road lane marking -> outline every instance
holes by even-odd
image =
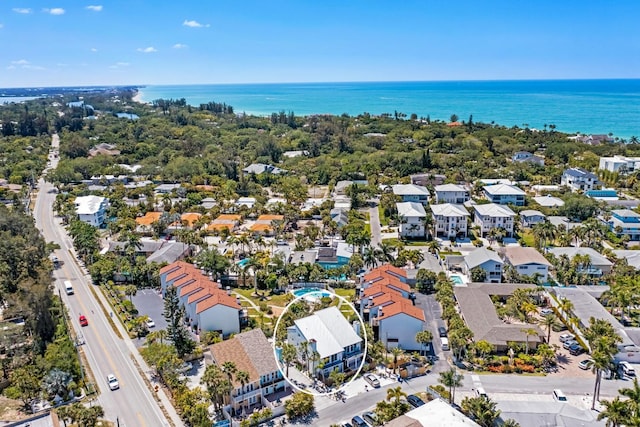
[[[146,424],[144,419],[141,414],[142,413],[137,412],[136,414],[141,424],[139,425],[144,426],[148,425]]]

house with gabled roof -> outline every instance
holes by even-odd
[[[462,204],[470,200],[470,193],[468,189],[464,186],[456,184],[444,184],[440,185],[436,185],[434,188],[435,198],[435,203],[438,204],[448,203],[455,204]]]
[[[423,205],[427,205],[430,194],[426,187],[413,184],[397,184],[392,186],[392,190],[393,194],[401,198],[402,202],[415,202],[419,203]]]
[[[423,310],[415,306],[412,301],[393,293],[389,293],[374,300],[374,305],[369,318],[376,338],[384,343],[386,349],[398,347],[406,351],[415,350],[421,350],[421,344],[417,343],[416,338],[416,334],[424,329],[426,319]]]
[[[218,233],[222,231],[225,227],[229,232],[235,231],[239,224],[242,217],[236,214],[221,214],[213,221],[207,227],[207,231]]]
[[[496,184],[494,185],[488,185],[483,187],[484,197],[492,203],[504,205],[511,204],[515,206],[525,206],[525,192],[521,189],[513,185],[501,184]]]
[[[401,219],[399,230],[400,237],[421,237],[425,236],[424,218],[426,217],[426,213],[422,204],[415,202],[404,202],[396,204],[398,213],[398,215]]]
[[[530,247],[508,246],[501,249],[501,253],[506,264],[514,268],[518,275],[522,276],[533,277],[538,276],[542,283],[547,282],[549,269],[552,265],[543,255],[534,248]]]
[[[251,174],[259,175],[265,173],[269,173],[275,175],[285,173],[286,171],[275,166],[259,163],[254,163],[244,168],[243,171],[244,173]]]
[[[274,232],[273,221],[280,222],[284,221],[284,215],[260,215],[253,225],[250,226],[250,231],[256,234],[259,234],[267,236],[273,236]]]
[[[356,321],[352,326],[337,307],[333,306],[315,312],[311,315],[294,321],[293,325],[287,328],[287,342],[300,350],[305,345],[308,353],[317,352],[320,356],[320,361],[311,361],[310,366],[312,372],[317,373],[321,371],[325,379],[332,371],[347,372],[357,370],[364,356],[363,339],[359,336],[360,324]],[[299,360],[303,362],[302,350],[298,352]],[[318,366],[323,366],[321,370]]]
[[[391,276],[404,283],[407,283],[407,273],[404,269],[391,265],[393,264],[386,263],[382,265],[374,268],[369,272],[363,276],[363,282],[375,282],[383,278],[387,275]]]
[[[513,162],[520,163],[531,163],[536,164],[540,166],[544,166],[544,158],[538,156],[526,151],[519,151],[514,153],[511,159]]]
[[[536,224],[544,222],[546,220],[546,216],[541,212],[537,210],[532,210],[529,209],[525,210],[519,211],[520,223],[523,227],[532,227]]]
[[[540,343],[544,342],[545,335],[538,325],[532,324],[519,324],[507,323],[498,317],[495,306],[492,300],[492,295],[506,301],[516,289],[535,289],[536,285],[528,284],[505,284],[471,283],[467,286],[458,286],[454,287],[455,298],[460,309],[461,316],[474,335],[474,341],[484,340],[492,344],[496,352],[507,352],[510,342],[519,345],[527,345],[534,350]],[[533,334],[527,334],[527,330],[533,330]]]
[[[458,204],[444,203],[446,204],[432,205],[430,206],[434,220],[434,225],[436,236],[443,236],[447,238],[463,237],[467,237],[467,224],[470,214],[462,204]]]
[[[74,201],[77,216],[79,220],[95,227],[100,227],[105,223],[106,217],[106,211],[109,205],[108,199],[104,197],[92,195],[87,196],[78,196]]]
[[[471,272],[473,269],[478,267],[485,271],[486,274],[485,281],[489,283],[500,283],[502,280],[502,271],[504,262],[496,252],[483,247],[476,249],[464,256],[463,269],[463,273],[467,275],[470,281],[472,281]]]
[[[565,255],[571,260],[578,255],[589,257],[589,265],[581,267],[581,271],[592,277],[598,277],[610,273],[613,267],[613,263],[594,249],[587,247],[555,247],[549,249],[549,253],[553,254],[556,258]]]
[[[227,362],[233,362],[237,370],[248,373],[248,381],[243,384],[234,378],[232,383],[231,400],[230,404],[232,414],[249,414],[261,408],[272,408],[278,397],[282,397],[289,388],[273,355],[273,348],[260,328],[236,334],[233,338],[211,345],[208,350],[211,355],[213,363],[221,367]]]
[[[595,189],[599,187],[600,183],[596,175],[582,168],[575,167],[564,170],[561,179],[561,184],[570,188],[572,192],[582,191],[582,192]]]
[[[242,316],[242,308],[234,297],[228,295],[222,289],[217,292],[213,293],[211,297],[201,300],[196,303],[196,313],[195,324],[192,325],[195,330],[200,332],[207,331],[218,331],[222,337],[226,337],[240,332],[240,319]]]
[[[501,228],[505,230],[508,238],[513,235],[514,227],[514,219],[516,215],[509,207],[502,205],[490,203],[492,204],[474,205],[474,224],[480,227],[480,232],[483,237],[495,228]]]

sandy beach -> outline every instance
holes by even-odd
[[[138,89],[135,96],[132,99],[132,101],[139,103],[145,103],[142,99],[142,92]]]

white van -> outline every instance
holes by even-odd
[[[74,294],[74,290],[72,285],[70,281],[66,280],[68,281],[64,281],[64,285],[65,291],[67,295],[72,295]]]
[[[441,347],[443,351],[447,351],[451,348],[449,348],[449,343],[448,338],[444,337],[442,337],[441,340]]]
[[[567,397],[564,394],[560,389],[554,389],[553,392],[553,396],[555,400],[560,401],[567,401]]]

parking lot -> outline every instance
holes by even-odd
[[[167,325],[163,315],[164,305],[161,295],[155,290],[151,289],[142,289],[137,292],[135,296],[133,296],[132,301],[138,311],[138,315],[141,316],[147,315],[154,321],[156,326],[150,329],[150,333],[155,330],[166,329]],[[133,341],[138,348],[144,344],[144,340],[141,339]]]

